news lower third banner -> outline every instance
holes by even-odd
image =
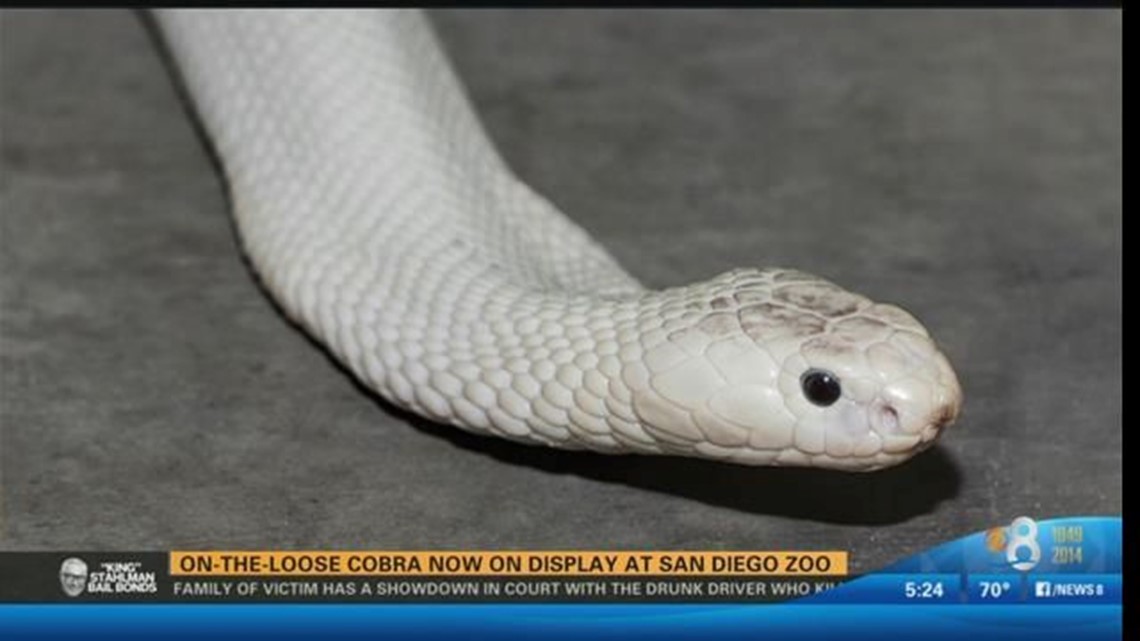
[[[941,544],[869,573],[854,576],[852,560],[845,551],[361,551],[182,550],[165,552],[52,551],[0,553],[0,639],[225,639],[256,630],[264,636],[328,638],[328,629],[348,638],[372,639],[380,629],[428,639],[453,637],[510,639],[693,638],[754,639],[760,636],[858,640],[884,637],[987,640],[1118,639],[1122,636],[1122,520],[1118,517],[1073,517],[1046,519],[1018,516],[988,529]]]
[[[1115,605],[1122,601],[1121,522],[1120,518],[1082,517],[1038,521],[1024,515],[1004,524],[930,549],[867,575],[850,576],[848,552],[827,550],[735,551],[291,551],[222,550],[153,552],[38,552],[0,553],[0,603],[127,603],[131,602],[190,603],[677,603],[918,604],[994,604]]]
[[[531,602],[628,603],[646,602],[778,602],[818,594],[841,583],[848,575],[848,553],[840,551],[695,551],[689,552],[575,551],[176,551],[127,553],[71,552],[0,553],[0,602],[406,602],[441,603]]]

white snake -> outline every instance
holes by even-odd
[[[876,303],[821,279],[790,269],[738,269],[694,285],[650,292],[628,274],[587,234],[513,175],[489,141],[423,15],[413,11],[169,11],[158,12],[158,21],[224,166],[243,246],[267,289],[286,311],[368,387],[398,407],[469,431],[532,444],[607,452],[692,456],[753,465],[793,465],[866,471],[898,463],[927,447],[958,414],[962,396],[955,373],[921,324],[899,307]]]

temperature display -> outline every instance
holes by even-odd
[[[1012,583],[1009,581],[982,581],[980,584],[982,598],[999,599],[1005,594],[1009,592],[1012,588]]]
[[[1008,574],[980,574],[968,576],[968,601],[972,603],[1008,603],[1022,601],[1022,594],[1021,577]]]

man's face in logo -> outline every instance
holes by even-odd
[[[87,564],[79,558],[72,557],[63,561],[60,568],[60,581],[63,592],[69,596],[74,597],[80,595],[85,590],[88,572]]]

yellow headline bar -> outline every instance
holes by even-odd
[[[848,575],[848,553],[841,551],[481,551],[462,552],[442,551],[172,551],[170,555],[170,575],[175,576],[524,576],[637,575],[703,576],[730,575],[772,576]]]

